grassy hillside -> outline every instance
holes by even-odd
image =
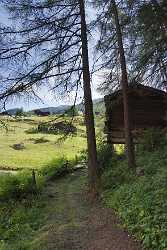
[[[106,205],[114,209],[117,214],[121,217],[125,228],[128,228],[129,232],[134,235],[143,242],[144,246],[149,249],[160,250],[167,250],[167,188],[167,171],[166,167],[167,163],[167,148],[166,143],[159,148],[150,152],[146,150],[138,150],[137,157],[138,174],[135,174],[134,171],[128,169],[124,155],[115,155],[111,157],[110,149],[108,148],[101,150],[100,155],[101,161],[105,170],[103,174],[103,184],[104,190],[103,195],[103,199]]]
[[[43,165],[55,158],[66,156],[68,158],[74,158],[81,150],[85,149],[86,143],[86,139],[84,133],[85,128],[82,124],[82,118],[79,117],[74,119],[74,125],[76,125],[79,130],[75,136],[69,136],[65,141],[58,141],[63,135],[50,134],[40,133],[27,133],[27,131],[37,128],[38,124],[47,120],[56,118],[54,117],[56,116],[40,118],[42,117],[31,116],[33,117],[26,118],[22,120],[21,119],[17,120],[12,118],[8,119],[3,117],[3,122],[6,124],[8,131],[4,129],[4,126],[1,127],[0,139],[1,143],[0,148],[0,168],[39,168]],[[13,144],[23,143],[26,149],[20,150],[16,150],[12,148]],[[65,118],[68,120],[69,118]]]
[[[57,107],[49,107],[43,108],[39,108],[40,111],[45,112],[49,112],[51,114],[63,114],[72,107],[68,105],[61,105]],[[97,99],[93,100],[93,104],[94,112],[97,113],[104,114],[105,112],[105,108],[104,99],[102,98]],[[78,111],[84,112],[84,103],[79,103],[81,104],[77,104],[76,107]],[[34,114],[34,110],[32,110],[27,113],[29,113]]]
[[[42,118],[34,116],[18,120],[4,118],[2,125],[0,138],[1,142],[0,155],[1,168],[20,168],[27,169],[34,168],[40,171],[36,171],[37,189],[34,189],[32,175],[32,171],[19,171],[15,176],[14,174],[2,175],[0,179],[0,201],[2,201],[0,207],[0,249],[5,250],[16,249],[33,249],[31,243],[36,246],[38,235],[41,243],[41,231],[50,215],[50,209],[53,206],[48,205],[48,197],[50,202],[55,197],[55,206],[57,206],[57,192],[52,196],[49,191],[47,198],[44,191],[48,182],[48,179],[58,177],[65,173],[69,173],[76,164],[75,160],[68,161],[67,166],[67,159],[74,159],[77,154],[79,155],[80,151],[86,148],[86,142],[84,121],[82,117],[75,117],[74,124],[77,128],[77,134],[69,137],[64,141],[59,140],[63,136],[62,134],[38,133],[36,129],[41,122],[45,122],[56,117],[46,117]],[[147,133],[136,150],[138,171],[128,169],[126,158],[122,146],[116,147],[117,153],[111,152],[111,147],[104,144],[103,137],[104,117],[97,115],[95,121],[98,145],[98,159],[101,167],[102,179],[102,199],[106,206],[113,209],[122,218],[123,226],[133,235],[143,243],[146,248],[154,250],[167,250],[167,244],[167,172],[166,168],[167,162],[167,148],[166,140],[157,134]],[[25,149],[19,150],[15,150],[11,146],[16,143],[24,143]],[[53,212],[57,211],[62,212],[62,207],[53,208]],[[65,190],[69,190],[70,183],[68,182]],[[5,131],[4,124],[6,124],[8,131]],[[65,121],[60,118],[55,121]],[[73,188],[76,193],[76,184]],[[67,116],[66,121],[71,120]],[[71,190],[69,202],[71,202]]]

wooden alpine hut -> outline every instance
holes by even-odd
[[[150,128],[156,128],[163,129],[167,127],[167,92],[147,86],[139,84],[135,84],[137,85],[132,85],[128,87],[128,94],[130,113],[130,117],[131,129],[133,136],[134,140],[137,144],[138,137],[143,130]],[[106,112],[105,132],[107,135],[107,139],[108,143],[117,144],[125,144],[124,127],[123,100],[122,89],[117,91],[104,97]]]

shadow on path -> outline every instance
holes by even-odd
[[[51,183],[46,189],[45,194],[48,199],[46,225],[38,232],[38,236],[33,243],[34,249],[47,250],[45,249],[54,250],[107,250],[140,250],[142,249],[141,245],[132,238],[127,235],[129,234],[118,226],[119,222],[112,210],[103,207],[99,203],[93,204],[86,199],[86,174],[85,170],[80,170],[66,177]]]

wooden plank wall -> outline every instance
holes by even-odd
[[[130,112],[132,131],[137,142],[137,137],[141,132],[144,129],[152,127],[159,128],[163,128],[167,126],[167,95],[162,94],[147,90],[142,90],[138,91],[135,89],[130,92],[129,95]],[[122,96],[120,92],[118,95],[113,97],[109,96],[104,97],[106,109],[106,113],[105,132],[113,143],[124,143],[124,130],[123,107]]]

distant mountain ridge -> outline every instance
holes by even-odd
[[[67,105],[59,105],[61,106],[53,107],[40,108],[32,110],[29,112],[34,112],[34,114],[36,110],[40,110],[42,112],[49,112],[51,114],[61,114],[68,110],[71,106]]]
[[[28,111],[28,113],[34,113],[34,114],[38,112],[39,110],[41,113],[58,114],[62,114],[66,112],[66,111],[70,109],[71,105],[62,105],[55,107],[51,107],[39,108]],[[94,112],[101,113],[103,113],[105,110],[104,99],[102,98],[97,99],[93,100]],[[1,113],[2,114],[16,115],[16,114],[20,108],[16,108],[7,110],[6,111]],[[80,112],[84,112],[84,104],[82,103],[78,104],[77,103],[76,107]]]
[[[62,114],[66,112],[66,111],[70,109],[71,105],[59,105],[61,106],[53,107],[40,108],[29,111],[31,112],[35,112],[37,110],[41,110],[39,111],[44,112],[48,113],[49,112],[51,114]],[[104,112],[105,109],[104,104],[104,100],[103,98],[100,98],[93,100],[94,112]],[[84,112],[84,103],[79,103],[81,104],[76,104],[76,108],[78,109],[78,111],[83,112]]]
[[[18,111],[19,112],[22,108],[12,108],[14,109],[9,109],[2,112],[0,114],[5,115],[12,115],[10,116],[15,115],[16,115]]]

